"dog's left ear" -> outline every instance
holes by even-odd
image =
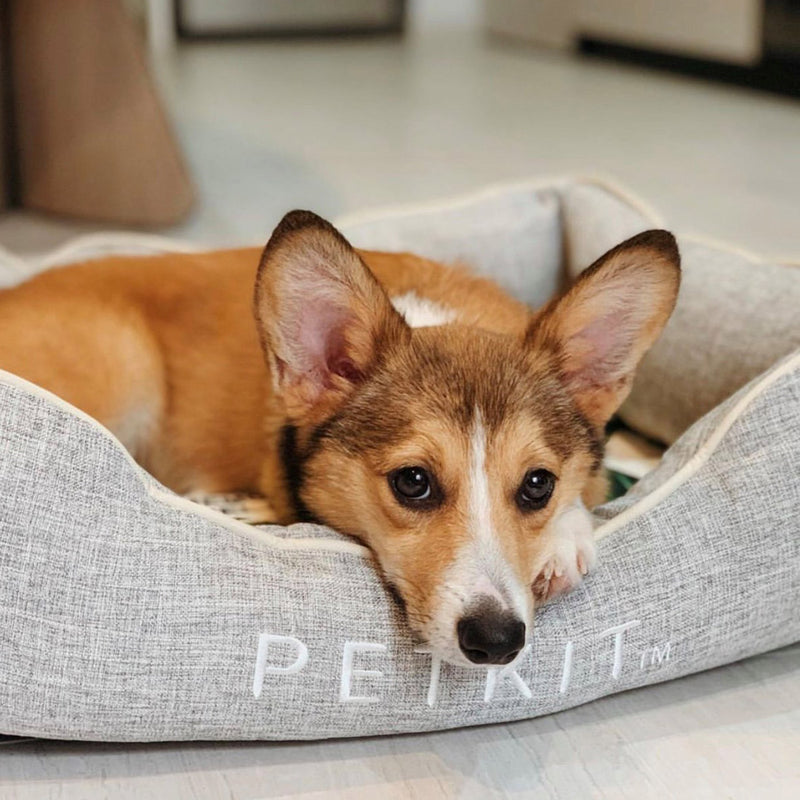
[[[282,397],[289,417],[296,421],[320,421],[330,414],[363,381],[387,346],[409,331],[403,319],[396,311],[378,282],[350,244],[330,223],[309,211],[293,211],[286,215],[276,228],[264,250],[257,274],[254,307],[257,325],[277,393]]]
[[[532,321],[525,338],[528,343],[555,353],[565,382],[581,411],[594,426],[602,427],[629,395],[636,366],[660,334],[675,306],[680,282],[680,257],[674,237],[668,231],[652,230],[637,235],[614,248],[591,265],[561,297],[550,302]]]

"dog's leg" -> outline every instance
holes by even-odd
[[[541,603],[575,588],[594,565],[596,561],[596,550],[591,516],[582,502],[578,500],[575,504],[565,510],[554,520],[551,535],[551,552],[532,587],[535,600]]]

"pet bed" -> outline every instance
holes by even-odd
[[[792,267],[767,264],[735,251],[680,237],[685,278],[675,317],[644,364],[622,416],[634,428],[672,444],[659,464],[623,497],[595,510],[600,563],[579,589],[539,610],[531,646],[512,668],[469,669],[440,662],[413,644],[396,606],[374,572],[368,550],[331,530],[311,525],[253,528],[171,493],[139,468],[109,432],[70,405],[10,373],[0,373],[0,733],[86,740],[303,739],[424,731],[532,717],[568,708],[608,694],[697,672],[800,640],[800,533],[797,514],[800,467],[800,273]],[[340,221],[355,245],[412,249],[435,257],[468,261],[535,305],[601,252],[639,230],[661,224],[651,212],[616,189],[591,181],[560,180],[543,184],[507,186],[439,205],[379,213]],[[82,244],[38,264],[47,266],[106,250],[103,239]],[[37,265],[8,261],[7,283]],[[136,249],[161,248],[161,243],[136,239]]]

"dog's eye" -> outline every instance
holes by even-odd
[[[552,495],[554,490],[556,479],[554,475],[548,471],[543,469],[528,471],[517,493],[516,501],[520,509],[524,511],[538,510],[546,506]]]
[[[434,487],[432,478],[426,470],[420,467],[414,466],[399,469],[389,474],[389,484],[396,497],[401,504],[412,507],[420,505],[429,505],[434,498]]]

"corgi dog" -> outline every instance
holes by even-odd
[[[0,367],[51,390],[110,429],[144,468],[175,492],[253,493],[265,498],[262,517],[273,522],[318,521],[367,544],[386,582],[401,602],[413,633],[440,657],[465,666],[512,663],[531,634],[535,606],[576,585],[596,561],[589,508],[604,499],[602,463],[604,426],[629,393],[636,366],[662,330],[676,302],[680,278],[679,255],[673,235],[659,229],[642,233],[615,247],[585,271],[565,293],[534,312],[486,279],[417,256],[355,250],[333,226],[311,212],[295,211],[283,217],[263,251],[244,249],[198,254],[105,258],[51,270],[0,293]]]

